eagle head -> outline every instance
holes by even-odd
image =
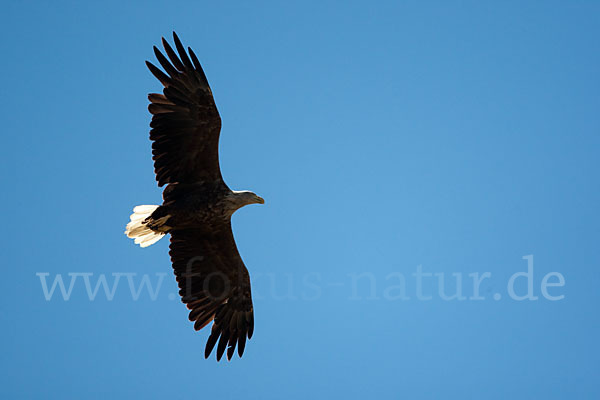
[[[236,210],[244,206],[251,204],[264,204],[265,202],[263,198],[254,193],[250,191],[232,191],[227,197],[228,202],[231,204],[232,208]]]

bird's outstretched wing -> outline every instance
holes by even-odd
[[[198,60],[192,50],[188,47],[189,57],[175,32],[173,35],[177,54],[163,37],[162,42],[168,59],[154,46],[154,52],[165,73],[148,61],[146,63],[151,72],[164,86],[163,94],[150,94],[149,99],[151,103],[148,108],[152,116],[150,136],[152,142],[154,167],[159,187],[174,182],[186,183],[222,181],[218,156],[218,143],[221,125],[221,120],[206,77]]]
[[[189,320],[195,321],[194,328],[200,330],[214,320],[213,326],[205,348],[205,357],[208,357],[217,343],[217,359],[219,361],[227,348],[227,358],[231,359],[237,346],[239,356],[242,356],[247,338],[251,338],[254,327],[254,320],[249,275],[236,247],[230,224],[228,224],[216,233],[208,233],[200,229],[175,230],[171,234],[170,254],[183,303],[190,309]]]

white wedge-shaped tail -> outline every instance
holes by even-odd
[[[144,221],[160,206],[156,205],[140,205],[133,209],[134,213],[130,217],[130,221],[126,227],[125,234],[130,238],[134,239],[134,242],[144,248],[153,244],[160,240],[166,233],[156,232],[149,228]]]

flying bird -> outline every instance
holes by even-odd
[[[142,247],[148,247],[170,233],[170,256],[182,300],[190,311],[189,318],[197,331],[214,322],[205,349],[205,358],[209,357],[216,344],[216,357],[218,362],[226,352],[229,361],[236,350],[241,358],[245,348],[246,340],[251,338],[254,330],[254,318],[249,274],[237,249],[231,226],[231,216],[237,209],[250,204],[265,204],[261,197],[251,191],[232,191],[224,181],[219,167],[218,145],[221,121],[209,84],[197,57],[189,47],[186,51],[177,35],[173,32],[175,51],[163,37],[162,42],[166,56],[155,46],[153,52],[165,72],[146,60],[146,65],[164,87],[162,94],[153,93],[148,96],[150,102],[148,109],[152,115],[150,135],[156,179],[160,187],[165,186],[162,205],[142,205],[135,207],[124,233]]]

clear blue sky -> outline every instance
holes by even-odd
[[[284,2],[112,2],[17,1],[4,3],[0,27],[2,92],[2,241],[0,398],[123,398],[388,399],[600,399],[600,317],[599,186],[600,110],[600,3],[590,1]],[[243,358],[220,363],[202,358],[208,331],[194,332],[184,305],[172,296],[176,291],[166,240],[142,250],[122,234],[133,205],[160,203],[151,163],[146,94],[161,87],[144,66],[155,44],[174,30],[198,55],[210,80],[222,118],[221,163],[226,182],[234,189],[251,189],[266,199],[266,205],[243,208],[233,218],[235,237],[253,279],[256,329]],[[93,287],[103,275],[111,286],[120,278],[111,301],[101,288],[92,301],[85,288],[86,278]],[[47,301],[42,283],[52,284],[58,276],[74,288],[65,301],[58,286]],[[137,290],[144,276],[157,290],[155,298],[144,287],[135,301],[128,284]],[[448,299],[438,294],[442,277],[445,297],[457,292],[458,275],[463,299]],[[475,296],[472,274],[483,279]],[[510,277],[526,270],[531,257],[532,275]],[[533,299],[515,300],[527,293],[530,278]]]

